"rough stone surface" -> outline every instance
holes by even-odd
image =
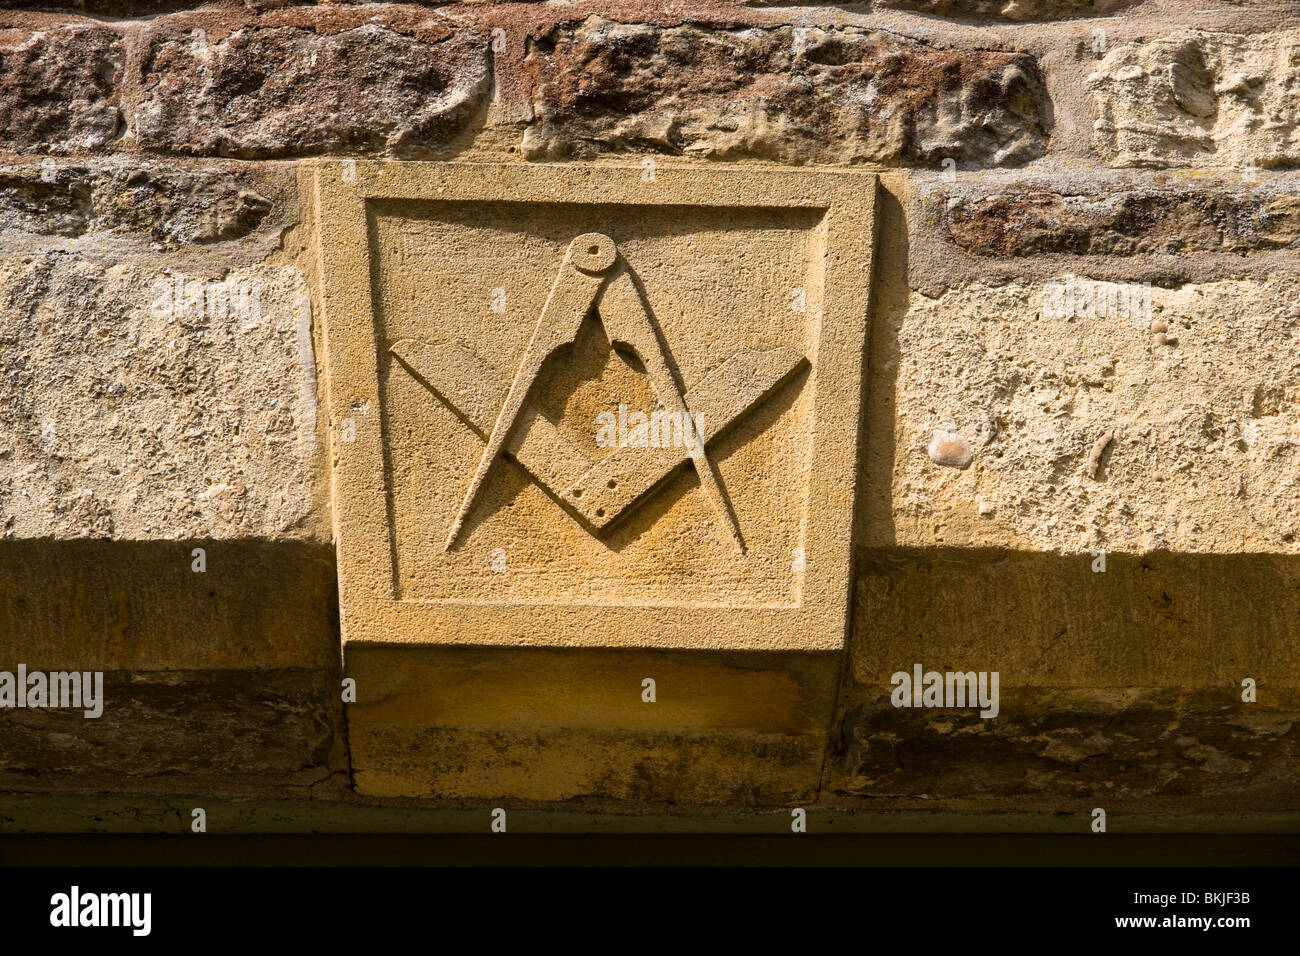
[[[119,90],[124,53],[120,33],[110,28],[88,23],[73,23],[42,30],[0,29],[0,129],[4,130],[2,149],[22,152],[39,150],[59,155],[102,148],[120,134]]]
[[[1048,551],[1168,549],[1189,552],[1269,551],[1300,554],[1300,438],[1295,417],[1300,395],[1300,282],[1281,275],[1264,282],[1229,281],[1150,289],[1151,313],[1145,312],[1146,290],[1128,300],[1129,287],[1061,276],[1055,284],[967,285],[932,299],[916,292],[897,339],[893,533],[901,545],[998,546]],[[936,466],[925,450],[939,426],[957,432],[975,447],[974,461],[965,472]],[[1115,437],[1101,455],[1098,478],[1090,474],[1089,457],[1097,439],[1111,431]],[[1152,321],[1165,323],[1177,345],[1152,342]],[[1069,283],[1075,288],[1074,315],[1053,315],[1067,309]]]
[[[1272,807],[1300,797],[1291,768],[1300,756],[1300,712],[1262,712],[1232,699],[1232,687],[1224,689],[1221,701],[1206,706],[1199,694],[1133,689],[1078,691],[1002,690],[1002,714],[990,722],[972,711],[932,711],[891,707],[886,683],[885,691],[845,715],[840,746],[843,750],[831,789],[846,795],[882,800],[927,800],[946,807],[1030,806],[1047,801],[1063,810],[1096,805],[1100,794],[1109,810],[1185,805],[1190,797],[1198,806],[1241,810]]]
[[[309,533],[314,442],[315,385],[310,343],[302,341],[305,283],[296,268],[263,266],[226,271],[185,273],[161,257],[138,256],[112,262],[48,251],[11,257],[0,270],[0,407],[6,409],[0,429],[0,535],[7,537],[107,537],[127,539],[298,535]]]
[[[0,167],[0,233],[15,239],[22,235],[38,238],[50,235],[77,237],[89,234],[137,237],[158,247],[217,242],[245,237],[267,222],[284,190],[247,171],[206,168],[188,170],[153,163],[117,160],[87,165],[55,164]]]
[[[183,830],[201,792],[213,827],[375,829],[484,831],[484,807],[509,806],[511,832],[590,827],[709,830],[733,813],[754,833],[788,828],[791,805],[810,809],[810,829],[1087,829],[1091,806],[1113,809],[1112,827],[1294,829],[1300,804],[1296,633],[1300,602],[1300,175],[1296,140],[1300,7],[1287,0],[874,0],[826,5],[748,0],[390,4],[236,0],[0,0],[0,667],[105,671],[105,716],[0,707],[0,830]],[[608,333],[644,295],[683,384],[733,427],[705,433],[748,546],[742,558],[684,456],[586,481],[622,453],[598,445],[596,414],[656,402],[645,364]],[[449,523],[574,235],[606,232],[642,285],[608,297],[530,397],[532,427],[492,468],[458,547],[443,549]],[[1000,714],[891,707],[892,672],[999,671]],[[457,160],[439,182],[409,193],[410,159]],[[859,469],[830,453],[809,441],[858,434]]]
[[[1035,60],[1026,54],[941,49],[888,34],[858,29],[707,29],[696,26],[664,28],[591,19],[577,26],[560,28],[534,41],[525,64],[534,79],[535,121],[524,136],[523,151],[529,159],[560,159],[607,153],[661,153],[719,160],[758,158],[790,163],[939,163],[943,160],[982,166],[1025,163],[1044,152],[1050,123],[1048,96]]]
[[[1094,16],[1106,14],[1132,5],[1137,0],[876,0],[875,6],[887,9],[909,10],[939,16],[966,19],[996,19],[1015,22],[1081,16]]]
[[[47,0],[0,0],[0,10],[44,10],[54,7],[62,7],[80,12],[108,17],[138,17],[195,7],[203,4],[203,0],[65,0],[61,4]],[[246,4],[241,0],[213,0],[212,6],[251,7],[258,5],[258,0],[251,0]],[[281,4],[286,0],[270,0],[266,5]]]
[[[965,251],[981,256],[1030,257],[1056,253],[1109,256],[1164,255],[1204,251],[1240,253],[1274,249],[1293,249],[1300,245],[1300,183],[1220,183],[1213,185],[1132,181],[1070,189],[1046,182],[991,191],[986,185],[942,191],[928,203],[924,213],[941,222],[949,238]]]
[[[1257,168],[1295,167],[1300,161],[1296,132],[1300,103],[1296,90],[1300,74],[1300,32],[1292,31],[1250,36],[1195,31],[1122,46],[1109,50],[1088,82],[1094,101],[1093,143],[1095,150],[1113,164],[1123,166],[1241,166],[1252,161]]]
[[[133,118],[138,143],[145,148],[195,155],[264,158],[339,152],[386,152],[413,156],[436,149],[458,135],[486,102],[489,86],[487,39],[472,29],[453,28],[447,21],[416,8],[394,7],[375,14],[362,7],[305,13],[301,8],[267,13],[259,18],[229,22],[220,17],[180,14],[151,23],[134,69],[143,92]]]
[[[24,780],[40,779],[47,785],[95,780],[114,790],[143,786],[152,778],[171,775],[225,789],[253,780],[278,786],[308,785],[326,778],[335,729],[329,701],[337,696],[338,679],[324,669],[244,672],[109,673],[104,676],[104,715],[87,720],[79,710],[25,710],[6,715],[0,753],[0,783],[21,786]]]
[[[81,709],[0,710],[0,787],[64,786],[109,789],[202,787],[204,792],[292,787],[318,783],[329,774],[341,722],[335,571],[332,548],[312,542],[235,540],[164,541],[88,540],[54,541],[46,538],[0,541],[0,670],[87,671],[105,673],[101,716],[87,719]],[[191,551],[197,543],[205,550],[205,569],[196,572]]]

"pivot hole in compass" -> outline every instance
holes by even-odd
[[[586,233],[575,238],[570,247],[571,260],[576,267],[587,273],[603,273],[613,266],[617,256],[616,246],[610,237],[597,233]]]

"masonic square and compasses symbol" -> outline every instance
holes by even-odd
[[[693,466],[721,524],[743,554],[744,538],[707,446],[710,442],[808,365],[806,357],[787,347],[739,350],[686,391],[679,382],[668,351],[627,265],[611,238],[594,232],[575,237],[567,251],[526,350],[510,385],[462,341],[430,344],[408,339],[393,344],[389,351],[486,444],[447,535],[444,550],[453,549],[497,459],[505,454],[521,465],[548,494],[598,534],[689,462]],[[619,447],[598,459],[576,444],[528,399],[547,359],[576,340],[584,320],[595,312],[612,346],[632,351],[644,367],[661,410],[699,422],[699,438],[685,447]]]

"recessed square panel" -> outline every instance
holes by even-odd
[[[859,409],[874,227],[873,174],[757,172],[726,169],[321,162],[313,165],[328,381],[344,642],[828,651],[843,646]]]

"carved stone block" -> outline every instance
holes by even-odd
[[[638,167],[321,162],[305,172],[303,201],[314,207],[325,340],[345,670],[358,681],[349,721],[357,789],[379,795],[556,799],[584,796],[645,799],[656,765],[673,765],[701,799],[743,802],[813,789],[845,638],[861,385],[874,233],[874,175]]]

